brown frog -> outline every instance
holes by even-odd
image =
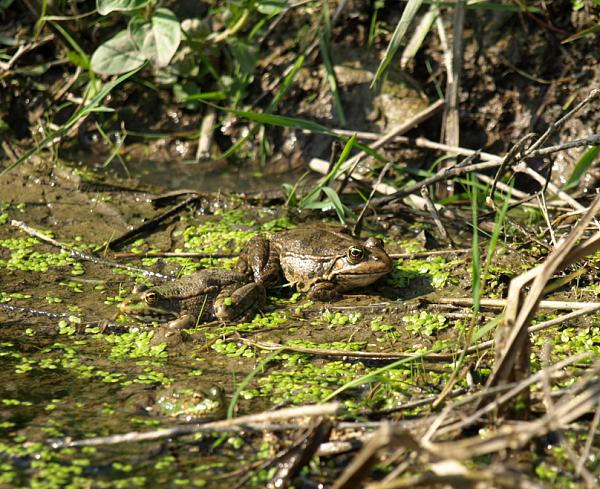
[[[249,283],[246,275],[232,270],[212,269],[204,269],[170,283],[153,287],[137,293],[120,304],[119,308],[122,313],[144,322],[161,321],[169,321],[168,326],[176,328],[192,327],[199,323],[216,319],[226,321],[243,320],[253,316],[265,301],[265,290],[261,284]]]
[[[259,284],[269,287],[281,283],[283,277],[300,291],[307,292],[308,298],[323,301],[333,300],[346,290],[369,285],[392,270],[392,261],[385,251],[380,240],[372,237],[363,242],[335,228],[312,226],[305,226],[271,235],[259,235],[249,241],[242,252],[238,264],[238,269]]]

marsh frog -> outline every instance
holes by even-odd
[[[335,228],[311,226],[306,226],[270,235],[259,235],[250,240],[242,251],[238,264],[238,270],[265,287],[271,287],[281,282],[283,274],[285,280],[302,292],[307,292],[309,298],[324,301],[333,300],[343,291],[369,285],[392,270],[392,261],[385,251],[380,240],[372,237],[363,242]]]
[[[261,284],[249,283],[247,277],[242,273],[230,270],[214,269],[204,269],[170,283],[153,287],[137,293],[119,305],[120,312],[144,322],[161,321],[169,321],[168,326],[176,328],[192,327],[199,323],[215,319],[229,321],[252,317],[265,301],[265,290]]]
[[[223,390],[218,385],[209,386],[206,388],[197,388],[175,385],[158,393],[156,397],[154,406],[148,410],[164,416],[183,418],[187,421],[195,419],[201,419],[205,420],[223,417],[225,408],[225,396]]]

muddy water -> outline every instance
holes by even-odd
[[[14,310],[0,309],[0,395],[2,402],[0,409],[0,485],[20,487],[44,483],[44,487],[174,487],[223,487],[240,474],[240,460],[246,467],[261,457],[267,458],[296,435],[292,431],[275,438],[259,434],[230,435],[215,444],[220,435],[80,449],[51,449],[51,440],[79,439],[153,429],[192,421],[160,414],[155,402],[170,386],[187,386],[196,393],[219,385],[228,400],[250,372],[256,376],[243,388],[234,413],[243,414],[281,406],[319,402],[342,385],[381,366],[381,362],[287,352],[276,354],[248,346],[244,340],[338,350],[407,351],[430,347],[445,337],[451,323],[438,322],[439,335],[419,335],[417,318],[410,333],[401,323],[404,315],[418,316],[417,306],[401,300],[433,292],[432,275],[446,277],[461,264],[434,265],[429,269],[400,272],[366,291],[360,291],[334,304],[310,304],[283,288],[275,291],[264,311],[252,323],[201,325],[193,330],[165,334],[164,326],[139,324],[123,318],[115,319],[116,304],[129,294],[136,282],[159,283],[158,279],[101,264],[82,261],[9,225],[10,218],[22,221],[36,229],[51,232],[57,240],[108,260],[174,276],[205,267],[231,267],[242,244],[258,231],[283,229],[294,224],[280,211],[248,208],[238,199],[205,195],[197,208],[189,207],[120,248],[117,252],[191,251],[205,254],[199,258],[121,258],[104,244],[165,210],[154,207],[151,193],[114,187],[94,185],[66,170],[58,171],[45,167],[24,167],[0,183],[1,200],[0,255],[1,303],[63,316],[59,317],[31,316]],[[434,374],[409,364],[337,396],[352,410],[389,409],[416,396],[439,389],[439,371]],[[269,474],[258,471],[251,473],[256,486],[263,486]],[[214,253],[234,255],[221,259],[205,256]]]

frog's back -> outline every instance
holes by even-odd
[[[220,269],[204,269],[184,277],[171,284],[161,286],[169,289],[167,296],[171,302],[173,308],[178,310],[181,313],[186,313],[197,316],[208,309],[207,304],[211,303],[222,289],[229,286],[241,286],[247,281],[244,275],[236,271]]]
[[[344,254],[347,248],[358,241],[349,235],[342,232],[340,228],[325,225],[325,226],[308,225],[289,230],[282,233],[274,234],[270,238],[279,248],[281,256],[290,255],[311,257],[315,257],[320,260],[330,258]]]

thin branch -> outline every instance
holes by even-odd
[[[35,237],[45,243],[69,252],[74,258],[85,261],[89,261],[96,264],[105,265],[113,268],[122,269],[142,274],[143,276],[159,278],[163,280],[174,280],[174,277],[155,272],[150,271],[101,259],[95,256],[84,253],[56,240],[18,220],[9,220],[10,225],[18,228],[27,234]]]
[[[62,439],[49,442],[53,448],[58,448],[82,446],[91,446],[110,445],[155,440],[166,438],[173,438],[196,433],[207,433],[221,431],[238,432],[252,430],[261,431],[263,424],[274,421],[285,420],[298,417],[305,417],[309,418],[323,416],[334,416],[340,412],[341,404],[336,402],[322,404],[301,406],[271,411],[224,420],[211,422],[202,424],[182,425],[143,432],[131,432],[123,434],[79,440]]]

